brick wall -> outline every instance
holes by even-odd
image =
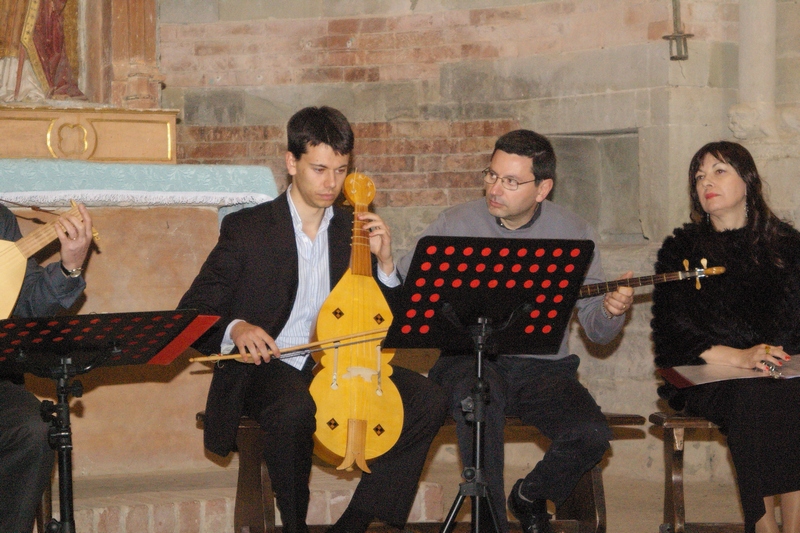
[[[658,40],[672,31],[670,3],[662,0],[566,1],[559,0],[504,7],[360,18],[271,19],[248,21],[224,21],[208,24],[164,24],[160,25],[161,65],[168,86],[197,87],[254,86],[335,82],[350,83],[418,79],[437,80],[443,64],[468,60],[475,61],[600,49]],[[736,29],[739,8],[735,2],[702,2],[686,2],[684,17],[686,31],[704,39],[727,40]]]
[[[480,197],[482,190],[479,171],[487,166],[490,153],[497,137],[520,126],[515,120],[474,121],[460,122],[430,120],[353,124],[356,140],[353,163],[354,168],[372,177],[378,191],[374,203],[375,207],[432,206],[445,207]],[[285,132],[282,128],[270,126],[182,126],[178,128],[178,163],[185,163],[266,165],[271,168],[281,190],[286,185],[284,157],[286,146]]]

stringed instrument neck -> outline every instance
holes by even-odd
[[[581,286],[578,298],[582,298],[599,295],[614,291],[621,287],[639,287],[692,278],[700,278],[708,276],[721,274],[725,272],[725,267],[708,267],[710,268],[673,272],[633,278],[623,279]]]
[[[354,208],[354,217],[350,266],[351,273],[358,276],[367,276],[372,277],[372,264],[368,231],[364,229],[364,221],[359,220],[358,216],[363,213],[367,213],[369,205],[375,197],[375,186],[371,179],[366,175],[355,172],[347,176],[344,186],[344,192],[347,199]]]
[[[354,218],[350,264],[351,271],[354,275],[363,276],[372,276],[372,266],[369,239],[369,232],[363,228],[364,222],[358,219],[358,214],[367,212],[368,205],[358,203],[354,207]]]
[[[40,250],[58,238],[55,226],[59,220],[54,220],[42,226],[37,228],[21,239],[15,242],[16,247],[26,259],[32,256]],[[80,213],[76,204],[65,214],[76,216],[80,218]]]

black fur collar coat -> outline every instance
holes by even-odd
[[[687,224],[665,240],[659,254],[655,269],[659,273],[683,270],[683,260],[688,259],[691,270],[701,266],[701,259],[706,258],[708,266],[722,266],[726,268],[725,274],[701,279],[702,289],[696,290],[694,281],[678,281],[656,285],[653,294],[652,337],[658,368],[705,363],[698,355],[716,344],[745,349],[761,343],[781,346],[791,355],[800,353],[800,233],[784,223],[781,229],[782,236],[776,251],[784,266],[778,267],[759,244],[753,244],[752,233],[747,228],[718,232],[693,224]]]

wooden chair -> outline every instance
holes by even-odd
[[[659,528],[660,533],[744,533],[744,524],[728,523],[686,523],[685,511],[683,471],[684,438],[686,430],[699,429],[715,429],[719,427],[702,417],[694,417],[681,414],[671,414],[663,412],[657,412],[650,415],[649,422],[664,429],[665,478],[664,505],[664,522]]]
[[[234,533],[274,533],[276,528],[275,523],[275,498],[267,468],[262,453],[265,433],[256,421],[246,416],[242,416],[237,430],[236,444],[239,455],[239,466],[234,511]],[[200,428],[204,423],[205,412],[200,412],[195,416]]]
[[[244,416],[240,420],[237,436],[237,446],[240,456],[234,515],[234,533],[273,533],[275,529],[274,495],[266,465],[262,457],[264,433],[256,421]],[[573,493],[567,501],[556,509],[554,525],[558,531],[566,533],[606,533],[606,511],[601,468],[596,466],[584,475]],[[610,426],[639,426],[645,423],[645,418],[639,415],[617,414],[605,414]],[[507,426],[517,426],[528,427],[519,418],[509,417],[506,421]],[[205,412],[198,412],[196,418],[201,428],[204,420]],[[453,425],[454,421],[449,418],[445,425]]]

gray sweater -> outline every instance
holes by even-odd
[[[577,215],[547,200],[540,205],[541,213],[531,226],[514,230],[509,230],[497,223],[496,218],[489,213],[485,200],[481,199],[455,206],[444,211],[438,217],[419,237],[432,236],[543,239],[570,239],[591,240],[597,244],[596,234],[589,224]],[[614,339],[624,326],[624,315],[608,319],[602,313],[602,296],[578,299],[576,306],[579,321],[590,340],[596,343],[605,344]],[[599,251],[595,248],[594,254],[583,284],[601,283],[607,280],[603,271]],[[533,357],[545,359],[562,359],[570,354],[568,343],[569,332],[566,331],[562,340],[557,354],[543,355],[507,354],[517,356]],[[400,275],[405,278],[411,263],[413,253],[409,253],[397,262],[397,268]]]

